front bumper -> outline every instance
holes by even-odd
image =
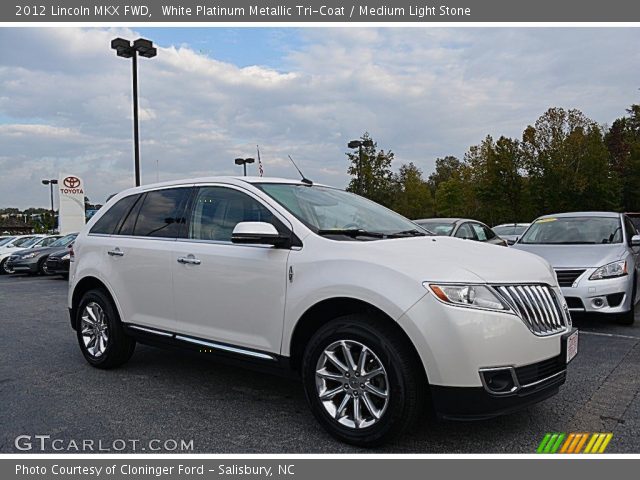
[[[38,258],[36,257],[28,259],[21,259],[13,257],[9,257],[7,261],[7,266],[17,273],[38,273]]]
[[[631,308],[633,285],[633,276],[629,275],[610,279],[588,280],[596,269],[589,268],[570,286],[563,286],[561,289],[571,312],[578,313],[578,312],[612,314],[617,314],[628,312]]]
[[[493,393],[484,381],[482,388],[472,387],[457,387],[431,386],[431,392],[434,406],[438,416],[448,419],[483,419],[509,413],[526,407],[546,399],[556,394],[566,379],[567,363],[567,338],[578,330],[574,329],[562,336],[561,351],[560,355],[541,362],[510,369],[517,387],[509,393]]]
[[[485,369],[509,366],[516,368],[537,363],[556,357],[561,354],[563,335],[571,330],[570,324],[563,331],[547,336],[538,336],[531,332],[522,319],[514,314],[445,305],[432,294],[427,294],[403,315],[397,320],[411,340],[421,359],[430,384],[446,387],[483,387],[479,371]],[[554,288],[556,298],[562,298],[559,289]]]
[[[62,260],[56,257],[49,257],[46,264],[48,272],[52,274],[69,274],[69,264],[70,264],[69,260]]]

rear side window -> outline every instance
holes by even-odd
[[[123,219],[128,213],[138,197],[138,195],[132,195],[125,197],[114,204],[103,216],[99,218],[95,225],[91,228],[90,233],[97,234],[113,234]]]
[[[465,224],[461,225],[457,232],[456,231],[455,237],[465,239],[475,240],[476,236],[473,231],[470,224],[468,223],[463,223]]]
[[[134,235],[139,236],[177,238],[179,234],[181,226],[185,223],[184,212],[185,206],[192,188],[171,188],[148,192],[142,202],[135,224]]]

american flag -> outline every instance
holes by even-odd
[[[258,145],[256,146],[257,148],[258,164],[259,176],[262,177],[264,176],[264,171],[263,166],[260,155],[259,147]]]

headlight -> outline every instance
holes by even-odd
[[[70,260],[70,253],[65,254],[63,257],[62,256],[60,260],[64,261],[66,260]]]
[[[427,284],[426,281],[423,285],[431,290],[439,300],[450,304],[485,309],[504,311],[510,311],[509,306],[500,299],[489,287],[480,285],[449,285]]]
[[[623,276],[628,274],[626,261],[623,260],[610,263],[599,268],[589,277],[590,280],[594,280],[610,278],[618,277]]]
[[[22,255],[21,258],[24,259],[28,259],[33,258],[37,256],[37,253],[27,253],[29,254]]]

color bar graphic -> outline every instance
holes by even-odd
[[[576,454],[580,453],[591,454],[597,454],[604,453],[613,436],[613,433],[572,433],[550,432],[545,434],[535,453],[546,454],[552,454],[556,453],[567,454]]]

